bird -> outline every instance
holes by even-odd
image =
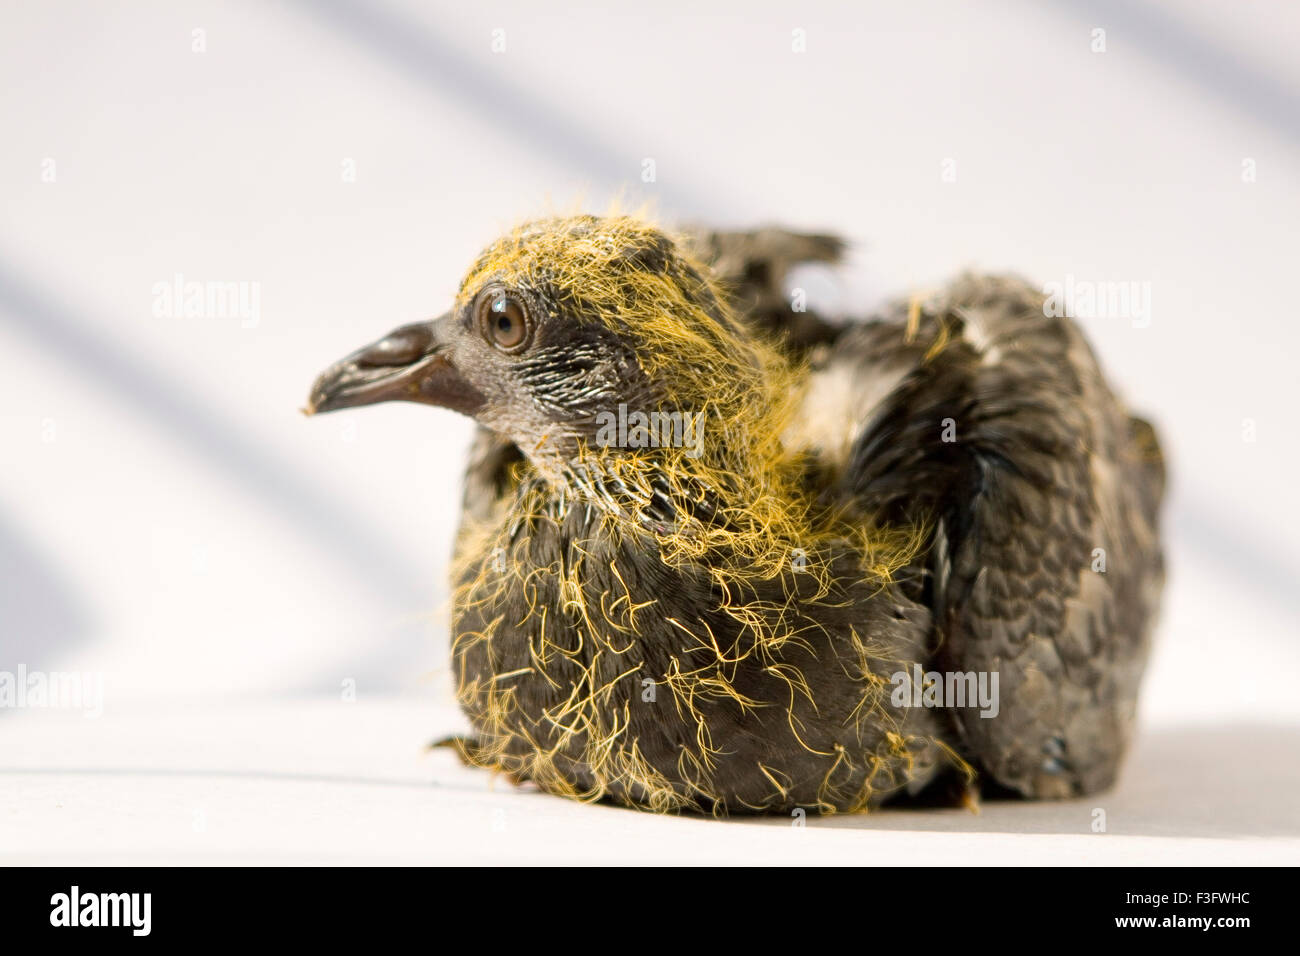
[[[858,812],[940,796],[973,805],[984,795],[1036,799],[1074,798],[1112,787],[1131,739],[1164,576],[1158,520],[1166,473],[1155,427],[1126,410],[1074,321],[1045,307],[1044,292],[1016,276],[964,273],[933,293],[903,297],[861,318],[821,315],[786,294],[792,268],[843,261],[843,240],[771,227],[736,232],[660,226],[639,215],[553,215],[522,223],[490,243],[469,269],[447,314],[399,328],[330,366],[311,386],[309,414],[397,400],[439,406],[475,419],[452,566],[451,674],[471,732],[444,741],[467,763],[556,795],[653,811],[730,815]]]

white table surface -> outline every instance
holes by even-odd
[[[930,865],[1021,864],[1293,864],[1300,853],[1300,813],[1294,800],[1300,769],[1277,755],[1296,746],[1296,737],[1254,727],[1146,729],[1115,791],[1063,803],[985,802],[980,811],[887,809],[868,814],[808,818],[801,829],[790,818],[730,819],[663,817],[602,805],[585,805],[512,785],[485,772],[460,766],[448,751],[425,752],[424,741],[460,728],[455,711],[418,701],[389,699],[351,703],[316,701],[259,705],[152,708],[93,719],[62,713],[32,711],[0,726],[0,860],[7,863],[114,864],[294,864],[573,863],[640,864],[688,863]],[[1106,832],[1092,830],[1097,807],[1105,811]],[[1244,778],[1253,782],[1246,794],[1235,784]]]

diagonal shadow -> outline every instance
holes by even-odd
[[[13,671],[20,663],[33,670],[49,668],[56,656],[85,637],[90,627],[89,613],[83,600],[38,549],[21,537],[15,528],[0,515],[0,639],[0,671]],[[0,708],[0,716],[9,709]]]
[[[246,486],[327,553],[346,563],[355,578],[394,605],[407,608],[427,602],[427,582],[402,557],[400,548],[348,514],[346,505],[337,504],[315,490],[312,484],[248,439],[191,395],[190,390],[137,360],[84,322],[79,322],[68,308],[36,290],[0,259],[0,322],[22,333],[120,401],[132,406],[135,413]]]
[[[1212,39],[1151,3],[1128,0],[1059,0],[1060,4],[1073,12],[1078,20],[1104,28],[1113,39],[1127,37],[1137,41],[1133,44],[1182,79],[1193,81],[1208,95],[1228,101],[1233,108],[1294,140],[1300,140],[1300,92],[1287,88],[1270,75],[1224,49]]]
[[[611,187],[627,184],[640,159],[599,133],[599,123],[583,123],[536,92],[538,87],[511,82],[499,72],[484,67],[425,25],[413,23],[388,9],[347,0],[300,0],[300,8],[372,53],[386,65],[402,70],[411,80],[442,97],[459,100],[469,113],[480,119],[485,117],[525,142],[532,153],[546,155],[575,174],[593,177]],[[725,189],[695,187],[689,184],[656,183],[653,188],[665,212],[689,210],[694,216],[739,206],[718,201]]]

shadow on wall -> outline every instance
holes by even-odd
[[[85,639],[90,630],[89,615],[82,600],[57,573],[55,564],[47,560],[22,538],[0,513],[0,671],[13,671],[20,663],[30,670],[56,670],[61,655]]]

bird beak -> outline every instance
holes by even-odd
[[[404,326],[336,363],[318,377],[312,387],[308,404],[304,411],[308,415],[389,401],[407,401],[440,406],[472,416],[484,405],[484,397],[451,362],[445,351],[452,316],[445,315],[436,320]]]

